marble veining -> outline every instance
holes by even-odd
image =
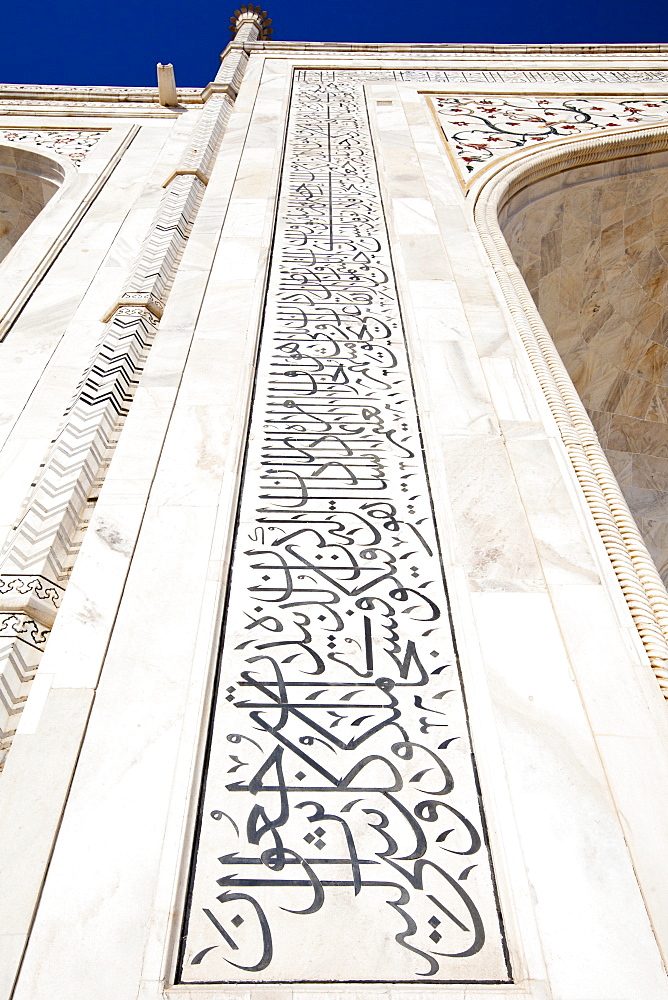
[[[507,982],[509,978],[467,722],[467,717],[422,449],[409,367],[362,86],[358,84],[300,84],[293,102],[279,215],[222,646],[222,658],[179,977],[182,983],[323,981],[354,982]]]
[[[64,179],[65,173],[63,167],[52,158],[20,145],[12,146],[4,145],[0,131],[0,261],[1,263],[57,191]]]
[[[532,295],[596,429],[611,466],[664,582],[668,581],[668,323],[666,315],[668,304],[668,156],[659,153],[576,170],[529,186],[507,204],[501,220],[505,236]]]

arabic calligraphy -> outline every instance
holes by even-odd
[[[183,983],[322,981],[508,981],[508,971],[426,474],[416,411],[363,91],[359,84],[299,84],[293,97],[279,213],[232,568],[220,671],[180,972]]]
[[[314,83],[394,81],[412,83],[428,82],[453,84],[458,86],[472,84],[535,84],[539,85],[568,83],[601,84],[658,83],[665,84],[668,79],[668,74],[665,70],[647,69],[634,70],[550,69],[450,69],[446,70],[430,69],[310,69],[296,70],[297,80]]]
[[[100,131],[86,130],[52,130],[26,128],[22,129],[6,129],[0,130],[0,143],[25,143],[54,151],[70,159],[76,168],[80,167],[83,161],[104,133]]]

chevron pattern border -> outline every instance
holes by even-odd
[[[165,193],[133,269],[108,317],[104,332],[65,413],[63,422],[23,506],[23,513],[0,559],[0,771],[6,759],[29,689],[65,591],[75,541],[93,488],[104,476],[104,466],[129,409],[156,333],[181,259],[206,188],[248,58],[242,49],[230,46],[179,165],[165,184]]]
[[[0,613],[0,756],[3,762],[11,744],[23,706],[27,698],[30,684],[37,670],[50,630],[37,622],[26,614],[10,614]]]

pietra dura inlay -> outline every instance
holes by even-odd
[[[409,368],[362,85],[301,83],[294,97],[224,632],[224,641],[180,966],[181,983],[316,981],[507,982],[509,974],[436,535]]]
[[[0,132],[0,143],[8,143],[27,144],[56,152],[66,157],[78,168],[89,153],[104,133],[99,131],[83,130],[4,129],[3,129]]]
[[[488,84],[532,85],[580,83],[589,84],[599,83],[608,85],[641,83],[666,84],[668,80],[668,73],[664,70],[641,69],[637,70],[609,70],[573,69],[569,70],[531,69],[453,69],[445,70],[431,69],[318,69],[313,68],[297,70],[297,79],[311,83],[319,82],[326,83],[363,81],[367,82],[388,81],[415,83],[427,82],[466,85],[481,83]]]
[[[462,179],[469,181],[492,163],[531,145],[568,141],[580,135],[619,129],[639,128],[668,122],[668,100],[661,98],[645,98],[611,99],[600,97],[543,97],[519,95],[511,98],[490,96],[476,97],[439,96],[432,98],[434,110]]]

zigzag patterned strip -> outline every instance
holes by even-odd
[[[62,583],[65,573],[65,562],[89,495],[112,435],[120,419],[127,413],[135,386],[157,328],[155,318],[144,309],[143,315],[126,317],[122,308],[107,327],[108,341],[93,362],[81,383],[69,408],[68,419],[52,445],[27,508],[3,560],[3,574],[33,572]],[[106,355],[110,367],[105,371],[102,366]]]
[[[5,637],[0,620],[0,698],[0,716],[2,720],[0,727],[0,769],[1,769],[15,733],[23,706],[26,700],[30,684],[37,670],[41,656],[41,652],[28,645],[17,640]]]
[[[108,317],[104,332],[64,415],[63,422],[23,507],[23,513],[0,560],[0,770],[8,751],[31,680],[36,670],[66,585],[68,560],[93,486],[103,477],[103,465],[131,404],[208,181],[227,124],[236,92],[211,95],[199,119],[177,169],[166,183],[165,193],[129,278]],[[219,74],[239,84],[248,58],[242,50],[231,51]],[[31,579],[45,582],[37,588],[15,584]]]

